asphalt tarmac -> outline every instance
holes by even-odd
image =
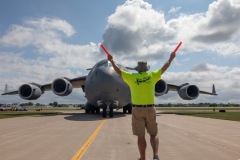
[[[104,120],[101,115],[87,115],[78,110],[58,115],[36,116],[0,119],[0,160],[73,160],[77,159],[86,160],[136,160],[139,156],[137,145],[137,137],[132,135],[131,126],[131,115],[119,113],[123,111],[116,112],[113,118],[108,118]],[[210,119],[187,116],[164,114],[157,113],[157,119],[159,130],[159,140],[160,138],[159,155],[161,160],[240,160],[240,123],[232,121]],[[147,134],[147,159],[152,160],[152,152],[149,141],[149,137]]]

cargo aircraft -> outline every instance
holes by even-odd
[[[109,114],[109,117],[113,117],[113,109],[123,109],[123,113],[131,113],[132,109],[130,90],[128,86],[122,79],[114,70],[111,63],[106,59],[104,59],[95,64],[92,68],[87,69],[91,71],[85,76],[77,77],[72,79],[65,77],[57,78],[51,83],[41,85],[41,84],[34,83],[22,84],[17,90],[13,91],[8,91],[6,84],[3,95],[14,95],[18,94],[22,99],[29,100],[35,100],[39,98],[45,91],[51,91],[55,94],[59,96],[68,96],[72,92],[73,88],[81,88],[84,93],[87,100],[85,107],[85,113],[100,113],[100,109],[102,109],[102,116],[105,117]],[[212,92],[208,92],[202,91],[195,85],[190,85],[189,83],[185,83],[181,85],[175,85],[166,83],[162,78],[156,83],[155,88],[155,96],[161,96],[168,93],[168,91],[176,91],[182,99],[187,100],[192,100],[197,98],[200,94],[217,95],[215,89],[214,84],[212,88]],[[128,67],[124,67],[122,64],[115,62],[121,70],[128,70]]]

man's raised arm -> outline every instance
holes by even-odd
[[[171,63],[174,58],[175,58],[177,50],[179,49],[182,44],[182,42],[180,42],[171,54],[168,61],[166,62],[162,68],[162,74],[167,70]]]
[[[114,69],[121,77],[122,75],[122,71],[120,69],[115,63],[112,56],[110,54],[107,56],[109,61],[111,62]]]
[[[172,52],[170,56],[168,61],[163,65],[162,70],[162,74],[167,70],[171,63],[174,58],[175,58],[176,54],[177,53]]]

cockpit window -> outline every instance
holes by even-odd
[[[101,66],[106,67],[108,66],[108,60],[106,59],[104,60],[103,60],[99,62],[94,66],[97,67],[103,67]]]

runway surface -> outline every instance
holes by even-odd
[[[79,111],[73,111],[62,115],[42,116],[20,117],[16,118],[0,119],[0,160],[71,160],[75,155],[89,139],[97,128],[104,120],[100,115],[87,115]],[[180,160],[240,160],[240,123],[238,122],[186,116],[162,114],[157,113],[157,119],[159,130],[159,135],[160,140],[159,153],[161,160],[171,160],[175,159]],[[137,137],[132,135],[131,126],[131,115],[120,114],[121,110],[117,113],[115,113],[114,118],[108,118],[100,129],[95,138],[82,155],[81,160],[135,160],[139,157],[137,145]],[[152,160],[152,152],[149,141],[149,137],[147,134],[147,159]]]

